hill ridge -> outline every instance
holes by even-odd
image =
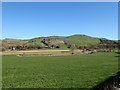
[[[94,46],[101,45],[99,46],[103,45],[114,44],[114,45],[119,43],[118,42],[113,40],[111,40],[104,38],[98,38],[85,35],[79,34],[73,34],[75,35],[67,36],[54,36],[42,37],[38,37],[30,39],[25,40],[17,39],[13,39],[9,38],[1,40],[2,42],[2,47],[0,47],[1,50],[5,50],[12,49],[13,47],[19,50],[31,49],[35,49],[50,48],[60,48],[62,49],[67,48],[67,49],[72,47],[73,45],[76,48],[87,47],[92,46],[96,47]]]

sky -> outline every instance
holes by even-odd
[[[2,39],[8,38],[19,39],[28,39],[37,37],[50,36],[67,36],[77,34],[82,34],[94,37],[107,38],[107,39],[116,40],[118,39],[118,3],[116,2],[3,2],[2,7],[2,37],[0,37]]]

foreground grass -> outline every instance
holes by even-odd
[[[98,84],[106,79],[110,76],[114,75],[118,70],[118,58],[115,56],[118,56],[114,53],[97,53],[89,55],[71,56],[38,56],[28,57],[8,56],[3,56],[3,88],[90,88]]]

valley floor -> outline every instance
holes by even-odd
[[[15,55],[3,55],[3,88],[91,88],[102,82],[111,76],[115,75],[116,72],[118,72],[118,58],[116,53],[111,52],[107,53],[103,52],[99,52],[95,53],[87,55],[83,55],[63,56],[45,56],[25,57],[19,57]]]

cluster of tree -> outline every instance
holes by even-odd
[[[43,39],[41,42],[48,46],[49,48],[52,47],[53,47],[50,42],[50,39]]]
[[[85,50],[94,50],[101,49],[105,49],[109,51],[111,51],[111,50],[120,48],[118,44],[100,44],[94,45],[80,46],[78,47],[77,45],[73,44],[71,46],[70,44],[68,48],[70,48],[72,50],[76,49]]]
[[[91,45],[82,46],[78,46],[74,44],[72,44],[67,47],[73,49],[73,48],[76,49],[102,49],[107,48],[105,49],[112,48],[110,49],[114,48],[112,49],[117,48],[118,48],[118,44],[103,44]]]
[[[78,47],[74,44],[71,45],[67,47],[72,50],[77,49],[85,50],[86,49],[92,50],[95,49],[108,49],[112,50],[113,49],[118,48],[118,44],[101,44],[95,45],[81,46]],[[3,51],[10,50],[15,50],[13,49],[18,50],[22,50],[33,49],[37,49],[50,48],[60,48],[60,46],[48,45],[48,47],[43,47],[39,45],[32,45],[24,46],[26,45],[20,46],[22,45],[19,45],[15,46],[10,46],[6,48],[4,47],[3,46],[1,50]]]
[[[17,49],[15,50],[21,50],[34,49],[42,49],[44,47],[37,45],[31,45],[27,46],[18,46],[14,47]]]
[[[39,45],[15,45],[17,46],[12,46],[4,47],[4,45],[1,49],[1,51],[2,51],[11,50],[9,51],[14,50],[21,50],[34,49],[40,49],[45,48]]]
[[[103,39],[98,39],[100,40],[100,44],[117,44],[119,43],[111,40]]]
[[[47,48],[62,48],[58,45],[55,44],[58,43],[60,42],[57,42],[61,40],[56,41],[56,40],[45,39],[44,38],[41,42],[45,44],[47,46],[49,47]]]

